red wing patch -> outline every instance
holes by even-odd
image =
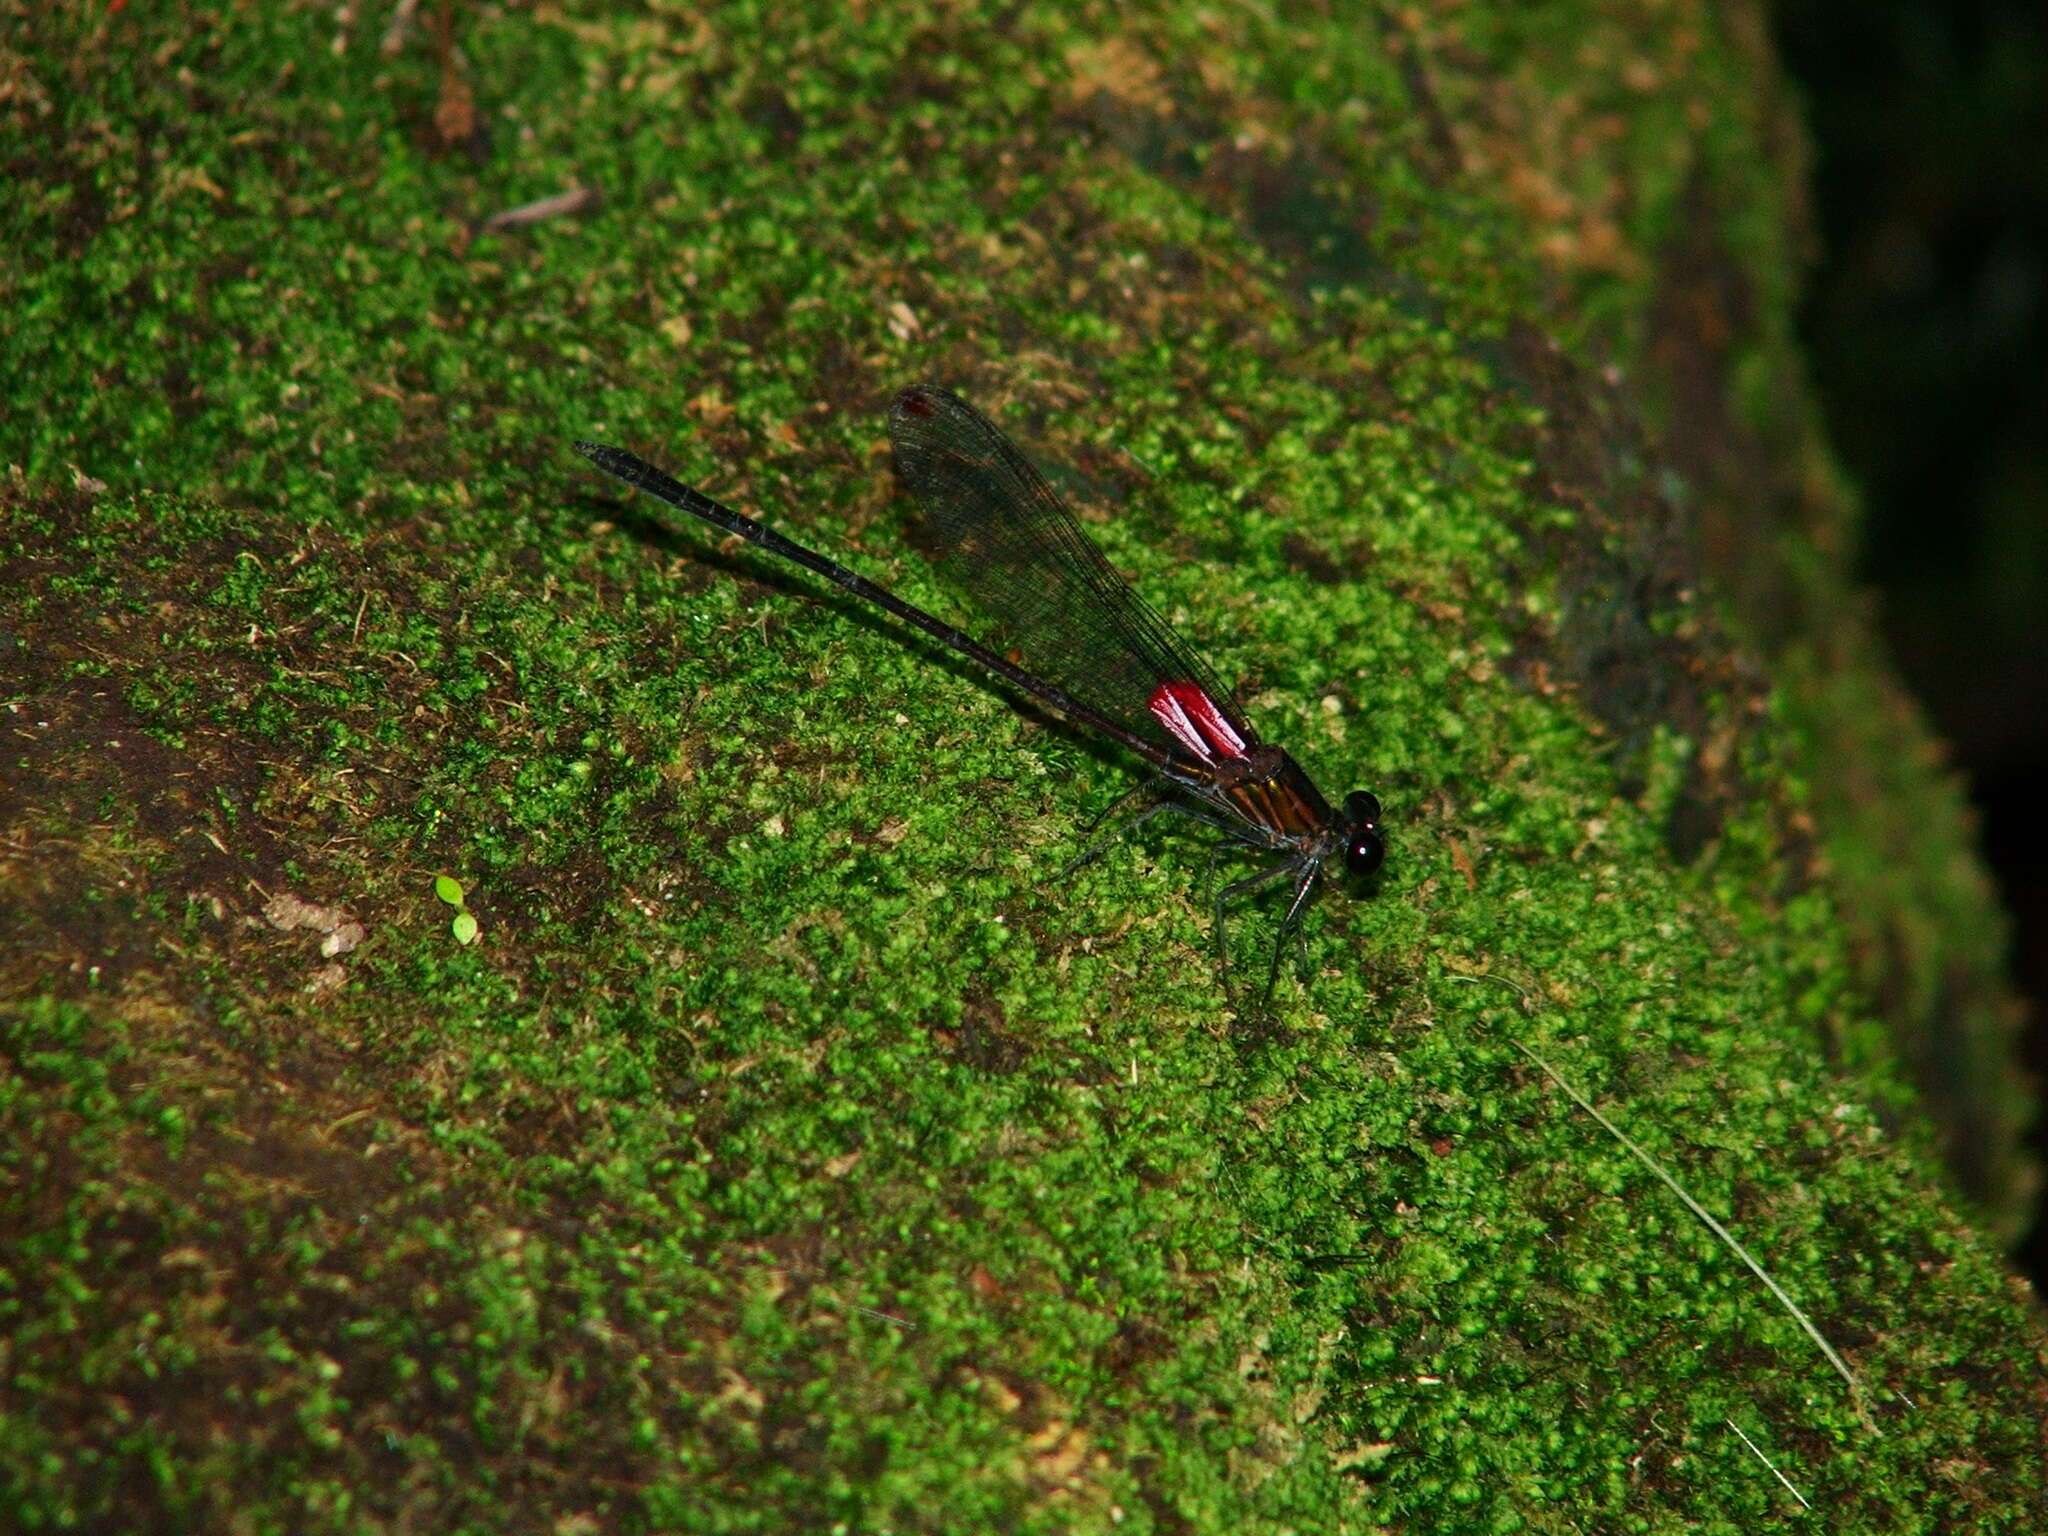
[[[1247,757],[1247,746],[1206,691],[1190,682],[1161,683],[1149,700],[1149,707],[1172,737],[1200,761],[1213,764],[1221,759]]]

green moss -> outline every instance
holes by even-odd
[[[1992,1529],[2040,1499],[2040,1322],[1951,1203],[1844,915],[1858,888],[1812,858],[1816,760],[1685,578],[1668,473],[1621,396],[1533,340],[1545,275],[1505,176],[1448,164],[1432,116],[1675,42],[1680,17],[1606,52],[1571,53],[1580,20],[1463,20],[1465,51],[1374,28],[1193,11],[1126,20],[825,9],[673,17],[465,17],[457,67],[478,95],[477,137],[441,143],[429,50],[309,46],[297,14],[41,16],[12,112],[40,123],[4,211],[0,315],[0,631],[13,638],[0,789],[6,1338],[0,1483],[23,1530],[138,1519],[270,1529],[1098,1530],[1766,1530],[1802,1516],[1731,1420],[1842,1530]],[[1061,882],[1084,819],[1131,783],[1128,766],[795,575],[614,502],[565,444],[616,437],[935,606],[878,449],[889,388],[928,375],[965,387],[1060,477],[1118,566],[1195,635],[1324,786],[1381,793],[1395,849],[1378,891],[1318,911],[1311,982],[1267,1021],[1232,1018],[1216,981],[1200,843],[1143,834]],[[1744,1237],[1870,1383],[1883,1438],[1745,1270],[1515,1050],[1532,1043]],[[1684,110],[1646,88],[1614,106],[1642,170],[1629,243],[1655,249],[1691,179],[1669,156]],[[1568,297],[1573,346],[1642,346],[1655,286],[1619,271]],[[1749,55],[1714,33],[1702,53],[1715,165],[1755,142]],[[1727,193],[1729,248],[1766,266],[1774,172]],[[497,234],[484,217],[576,181],[603,193],[593,212]],[[360,945],[264,918],[286,893],[362,924]],[[435,876],[457,879],[480,937],[457,942]],[[1758,281],[1761,334],[1781,339],[1785,284]],[[1581,208],[1620,170],[1587,155]]]

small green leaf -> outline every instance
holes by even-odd
[[[475,917],[465,910],[457,914],[451,925],[451,930],[458,943],[466,946],[475,942],[479,935],[479,925]]]
[[[434,886],[437,897],[446,904],[461,909],[465,903],[465,892],[460,882],[446,875],[440,875],[435,878]]]

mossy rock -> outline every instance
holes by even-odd
[[[1494,6],[1329,17],[1241,8],[768,7],[473,11],[256,6],[215,13],[67,4],[21,18],[0,76],[11,191],[0,208],[0,1149],[0,1523],[11,1529],[1338,1532],[2027,1530],[2043,1505],[2043,1326],[1999,1254],[2030,1198],[1995,917],[1953,787],[1878,658],[1842,567],[1854,508],[1816,437],[1788,325],[1803,243],[1800,139],[1754,9]],[[907,539],[879,413],[912,378],[959,387],[1030,449],[1133,579],[1242,686],[1246,709],[1333,793],[1368,786],[1385,801],[1393,852],[1375,888],[1317,909],[1305,987],[1284,980],[1271,1016],[1234,1015],[1210,959],[1207,850],[1149,830],[1060,884],[1086,817],[1134,782],[1132,765],[798,573],[619,499],[567,446],[615,439],[934,607],[949,603]],[[1849,1382],[1740,1260],[1530,1058],[1533,1050],[1723,1221],[1842,1355]]]

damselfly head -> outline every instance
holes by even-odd
[[[1364,878],[1380,868],[1385,856],[1385,839],[1380,827],[1381,806],[1376,796],[1364,791],[1353,791],[1344,799],[1340,824],[1344,837],[1344,854],[1346,869],[1353,877]]]

